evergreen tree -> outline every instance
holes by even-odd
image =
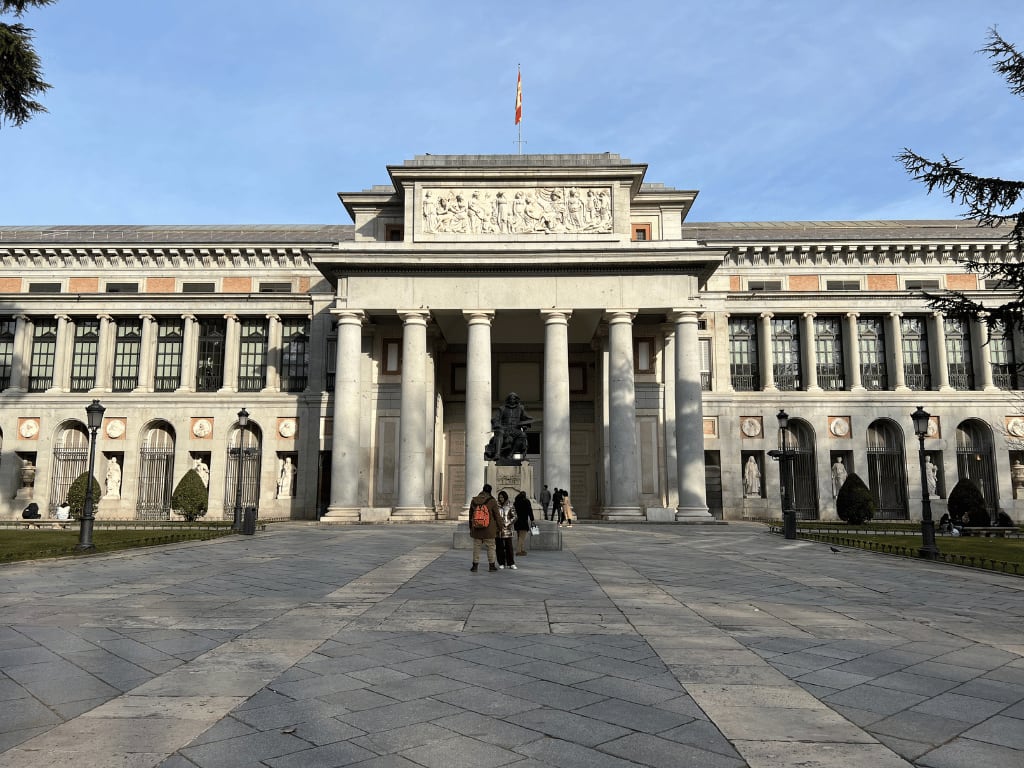
[[[88,472],[84,472],[75,479],[69,488],[66,498],[71,511],[72,519],[80,519],[84,513],[89,477]],[[101,497],[101,487],[98,480],[93,475],[92,484],[93,511],[95,515],[96,507]]]
[[[39,58],[32,45],[32,29],[19,23],[7,23],[0,20],[0,128],[5,122],[19,128],[36,113],[48,110],[34,98],[52,87],[42,79],[42,72]],[[51,4],[56,0],[0,0],[0,15],[12,15],[16,18],[20,18],[28,6],[43,6]]]
[[[837,514],[840,519],[851,525],[861,525],[872,520],[877,509],[874,497],[870,490],[856,473],[850,473],[840,489],[836,499]]]
[[[915,179],[924,183],[929,193],[938,190],[952,202],[966,207],[965,218],[974,220],[981,226],[999,227],[1013,223],[1008,238],[1020,249],[1024,248],[1024,190],[1024,182],[975,175],[964,169],[959,160],[953,160],[945,155],[938,161],[927,159],[906,148],[896,157]],[[991,261],[983,259],[967,259],[963,263],[967,270],[986,278],[1001,281],[1003,287],[1015,291],[1014,299],[993,307],[956,290],[939,295],[925,294],[930,307],[947,316],[987,316],[990,323],[1007,329],[1017,327],[1024,330],[1024,264],[1018,259],[1011,261]],[[993,60],[993,69],[1004,78],[1013,94],[1024,97],[1024,55],[991,28],[987,44],[979,51]]]
[[[189,469],[179,482],[171,497],[171,505],[172,509],[182,515],[189,522],[193,522],[198,518],[204,516],[208,510],[208,489],[195,469]]]

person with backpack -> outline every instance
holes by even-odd
[[[497,502],[491,494],[492,488],[490,484],[484,484],[481,492],[471,499],[469,510],[469,523],[470,535],[473,541],[473,555],[471,571],[476,572],[479,564],[481,544],[486,548],[489,565],[489,571],[497,571],[495,538],[498,530],[498,514],[499,510]]]

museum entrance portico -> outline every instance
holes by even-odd
[[[532,416],[527,458],[533,466],[533,499],[543,487],[568,489],[578,514],[612,520],[643,520],[653,508],[670,517],[707,518],[697,317],[700,285],[718,266],[724,252],[679,238],[679,225],[695,193],[641,185],[644,168],[612,156],[426,157],[388,168],[395,186],[339,195],[355,221],[354,239],[313,254],[315,264],[336,289],[331,313],[337,322],[334,411],[331,419],[332,487],[327,521],[456,519],[486,480],[485,449],[493,436],[492,419],[506,397],[514,391]],[[642,240],[631,223],[642,217]]]

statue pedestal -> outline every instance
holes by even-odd
[[[521,491],[525,491],[528,497],[532,497],[534,470],[527,459],[517,463],[512,463],[488,461],[485,470],[485,482],[492,486],[492,493],[496,498],[500,490],[505,490],[511,500]]]

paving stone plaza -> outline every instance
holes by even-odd
[[[538,551],[519,559],[519,571],[469,573],[470,553],[453,549],[450,525],[320,527],[290,522],[252,535],[82,558],[0,565],[0,702],[0,766],[101,768],[269,766],[273,768],[514,766],[571,768],[797,766],[978,768],[1024,765],[1024,579],[998,574],[785,540],[756,525],[680,526],[579,525],[566,532],[563,551]]]

